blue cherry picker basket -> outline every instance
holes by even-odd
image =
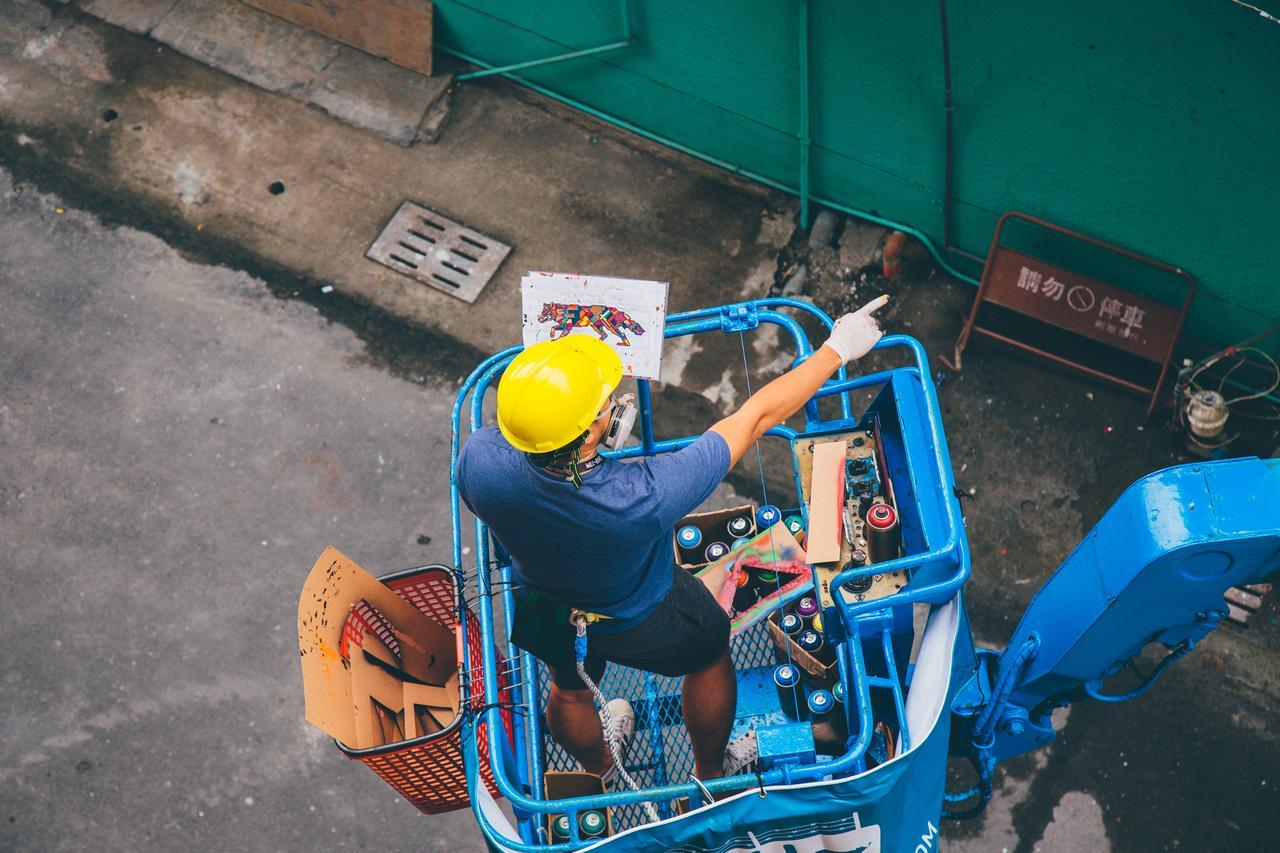
[[[543,773],[577,767],[548,735],[543,717],[549,678],[541,662],[507,642],[505,625],[513,604],[511,567],[482,522],[475,520],[464,561],[464,533],[456,482],[457,454],[466,432],[483,426],[485,396],[519,348],[508,349],[485,360],[462,385],[454,408],[451,494],[455,565],[462,568],[465,600],[473,603],[481,644],[464,646],[463,687],[473,712],[463,727],[463,752],[474,814],[489,846],[503,851],[618,850],[738,851],[791,850],[904,850],[936,848],[948,748],[951,697],[976,666],[960,591],[969,573],[969,557],[938,405],[924,350],[914,338],[890,334],[875,347],[902,365],[856,378],[837,373],[804,408],[802,428],[775,427],[766,439],[791,445],[876,424],[888,479],[894,484],[902,546],[898,558],[841,572],[830,580],[831,598],[821,615],[834,649],[847,738],[829,754],[774,755],[745,774],[701,784],[691,778],[692,758],[681,714],[679,681],[610,664],[600,686],[605,696],[627,698],[636,710],[637,728],[623,762],[641,789],[549,800]],[[814,351],[805,326],[824,333],[831,325],[829,316],[805,302],[775,297],[669,316],[665,337],[704,334],[742,335],[746,365],[746,337],[771,324],[790,337],[798,363]],[[731,648],[740,686],[734,736],[749,729],[777,733],[786,723],[771,676],[778,659],[766,625],[761,621],[735,636]],[[637,382],[641,441],[615,453],[624,458],[671,452],[697,437],[658,439],[653,433],[650,383]],[[886,597],[863,600],[850,592],[873,575],[903,571],[906,584]],[[585,841],[576,819],[585,810],[608,810],[612,835]],[[570,839],[554,842],[547,836],[548,814],[570,815]],[[497,806],[480,777],[512,804],[514,824]],[[506,738],[502,713],[514,713],[514,737]]]

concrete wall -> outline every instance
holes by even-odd
[[[1135,0],[1122,4],[1106,0],[988,0],[949,6],[956,129],[954,244],[984,255],[997,216],[1009,209],[1028,212],[1185,268],[1202,282],[1189,332],[1200,339],[1224,342],[1280,319],[1280,286],[1271,279],[1280,261],[1276,226],[1280,205],[1280,27],[1225,0]],[[800,0],[629,0],[637,42],[632,47],[519,72],[519,79],[689,151],[794,191],[800,185]],[[940,247],[943,221],[943,89],[939,5],[925,0],[810,0],[812,195],[832,206],[871,213],[916,228]],[[437,0],[437,46],[494,66],[615,41],[623,30],[621,4],[604,0]],[[975,276],[977,265],[952,256],[956,268]]]

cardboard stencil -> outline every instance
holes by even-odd
[[[430,619],[336,549],[329,546],[314,565],[303,586],[298,608],[298,632],[307,721],[344,744],[353,745],[359,740],[354,712],[351,663],[343,659],[340,650],[343,629],[352,606],[364,599],[390,622],[401,649],[399,665],[412,677],[432,685],[446,685],[457,669],[454,633]],[[372,634],[364,636],[366,648],[374,649]],[[362,651],[349,656],[365,664]],[[376,648],[389,658],[390,654],[380,643]]]
[[[609,345],[621,356],[624,376],[659,379],[665,322],[668,283],[662,282],[560,273],[530,272],[521,281],[523,342],[526,347],[539,342],[558,339],[571,334],[592,334]]]
[[[812,574],[806,562],[806,553],[783,522],[779,521],[773,527],[757,533],[748,543],[730,551],[725,557],[693,573],[706,586],[723,610],[730,611],[738,573],[751,568],[767,568],[776,572],[781,578],[779,591],[762,598],[745,611],[734,616],[730,624],[731,637],[736,636],[775,609],[797,598],[812,585]]]
[[[373,747],[398,739],[388,724],[388,715],[399,725],[404,707],[404,684],[389,672],[373,663],[362,654],[352,655],[350,683],[353,700],[352,708],[356,733],[353,745],[361,749]],[[371,635],[366,635],[364,645],[378,650],[370,655],[383,661],[391,653]]]

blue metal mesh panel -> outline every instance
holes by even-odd
[[[664,677],[610,663],[599,686],[606,697],[628,699],[636,710],[636,732],[624,755],[626,767],[642,788],[687,781],[693,769],[693,758],[681,711],[680,695],[681,679]],[[760,621],[732,640],[731,651],[740,679],[746,671],[758,668],[771,669],[775,663],[775,650],[764,623]],[[579,770],[578,763],[543,730],[543,752],[547,770]],[[643,808],[633,805],[612,809],[615,830],[619,831],[647,822]],[[545,709],[550,683],[547,668],[539,662],[537,668],[539,703]],[[753,722],[762,722],[767,718],[758,715],[737,719],[733,736]],[[769,720],[781,723],[781,714],[774,701]],[[657,803],[660,813],[672,807],[672,803]],[[657,727],[650,726],[650,720],[656,720]]]

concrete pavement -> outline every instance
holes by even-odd
[[[505,319],[519,310],[518,282],[527,269],[576,271],[671,281],[670,307],[683,311],[711,294],[729,301],[772,285],[776,254],[792,233],[790,199],[749,184],[729,184],[711,167],[616,134],[546,101],[512,98],[514,87],[496,80],[477,81],[457,88],[450,121],[439,143],[407,147],[343,123],[290,97],[238,81],[145,37],[104,23],[75,7],[25,0],[0,0],[0,158],[62,195],[162,235],[175,245],[245,267],[290,272],[308,289],[327,285],[469,345],[486,349],[517,341],[517,332]],[[474,307],[364,258],[365,251],[405,199],[415,201],[515,248]],[[699,391],[720,380],[695,367],[685,375],[685,385]],[[335,99],[349,94],[342,79],[330,91],[321,73],[315,85]],[[199,22],[187,19],[184,46],[200,43]],[[302,81],[304,74],[263,68],[272,80]],[[283,63],[295,42],[284,36],[273,56]],[[306,33],[315,65],[330,58]]]

